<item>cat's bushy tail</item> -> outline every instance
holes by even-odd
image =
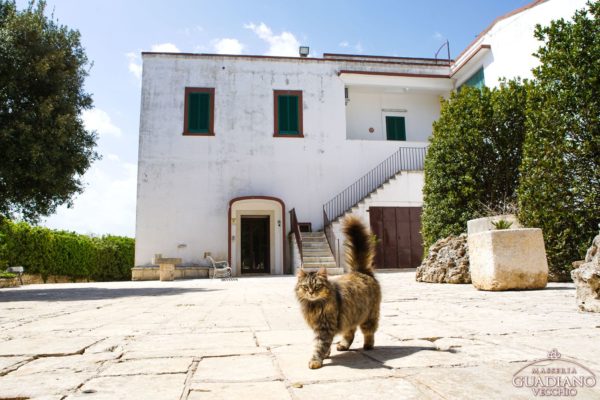
[[[369,230],[357,216],[350,215],[343,220],[342,227],[342,231],[346,237],[345,245],[346,249],[346,263],[352,271],[367,274],[373,276],[373,261],[375,253],[374,240]]]

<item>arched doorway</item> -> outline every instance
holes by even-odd
[[[232,199],[229,204],[228,220],[229,244],[229,263],[232,268],[234,275],[238,276],[246,274],[267,274],[280,275],[284,273],[285,251],[285,205],[280,199],[267,196],[246,196]]]

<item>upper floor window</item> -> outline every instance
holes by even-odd
[[[274,137],[303,137],[302,93],[302,91],[279,90],[274,90]]]
[[[214,135],[214,102],[215,88],[202,88],[186,87],[185,91],[184,135],[203,135],[210,136]]]
[[[406,141],[406,137],[405,118],[397,116],[385,116],[386,130],[386,136],[387,140]]]
[[[481,89],[484,85],[485,87],[485,83],[484,72],[483,67],[480,67],[474,74],[461,85],[461,87],[466,86],[475,87]]]

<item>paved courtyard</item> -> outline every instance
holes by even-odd
[[[530,362],[544,358],[552,348],[600,375],[600,315],[577,312],[573,284],[556,283],[541,291],[481,292],[468,285],[416,284],[413,271],[378,274],[383,290],[382,319],[374,351],[362,352],[359,334],[351,352],[339,353],[334,348],[323,369],[307,369],[313,339],[301,316],[293,294],[294,277],[253,277],[229,281],[193,280],[169,282],[132,282],[38,285],[0,290],[0,399],[138,399],[142,400],[261,399],[534,399],[531,389],[512,386],[513,374]],[[578,389],[577,399],[600,399],[600,382],[593,388]]]

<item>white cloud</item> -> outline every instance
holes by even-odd
[[[439,32],[436,31],[433,36],[433,37],[435,40],[439,40],[440,41],[445,39],[444,35]]]
[[[104,136],[109,135],[117,137],[121,137],[122,133],[120,128],[113,124],[109,115],[104,111],[98,108],[83,111],[82,118],[84,125],[87,130],[93,130],[97,131],[100,136]]]
[[[177,47],[177,46],[171,43],[164,43],[162,44],[156,44],[152,45],[151,50],[153,52],[165,52],[176,53],[181,52]]]
[[[258,25],[252,23],[244,25],[244,27],[253,31],[259,38],[268,43],[269,47],[265,55],[282,56],[299,56],[298,51],[300,44],[299,42],[293,34],[285,31],[278,35],[275,35],[272,31],[266,24],[262,23]]]
[[[42,224],[51,228],[73,231],[86,234],[113,234],[133,237],[135,233],[135,218],[137,175],[137,167],[134,163],[122,162],[109,155],[103,159],[94,163],[84,176],[86,187],[83,193],[75,198],[71,209],[64,206],[59,207],[56,213],[45,220]]]
[[[350,45],[348,41],[343,41],[339,43],[339,47],[346,48],[350,46],[348,45]]]
[[[128,59],[128,68],[130,72],[134,75],[136,79],[140,80],[142,76],[142,67],[141,58],[139,54],[137,53],[131,52],[126,54],[126,56]]]
[[[213,48],[217,54],[241,54],[244,46],[240,41],[234,38],[220,38],[222,39],[217,39],[213,41]]]
[[[364,50],[363,46],[362,46],[361,42],[357,42],[354,47],[354,48],[358,53],[362,53]]]
[[[352,45],[347,41],[345,40],[339,43],[339,47],[344,48],[353,48],[356,52],[361,53],[362,53],[364,49],[361,43],[362,42],[357,42],[356,44]]]

